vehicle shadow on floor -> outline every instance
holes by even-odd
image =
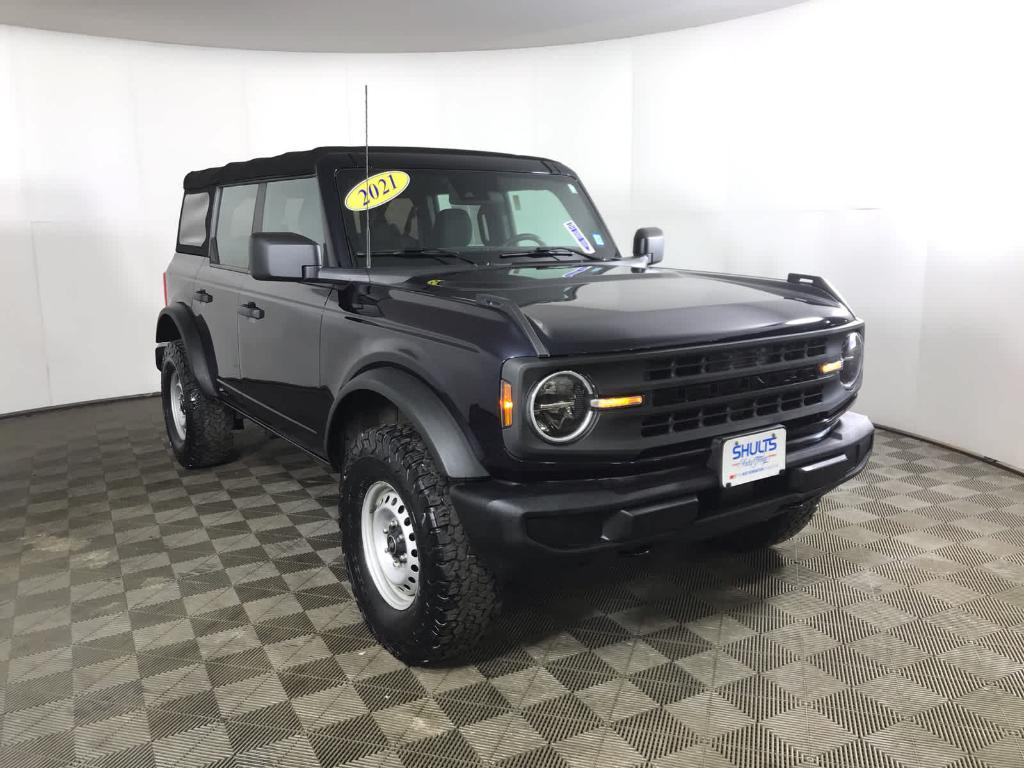
[[[680,634],[682,625],[708,625],[704,635],[713,634],[725,615],[746,615],[755,623],[767,622],[775,610],[766,600],[785,591],[787,580],[795,587],[800,578],[799,566],[774,549],[742,554],[723,552],[706,543],[667,543],[641,556],[610,555],[571,566],[551,566],[535,569],[503,587],[503,612],[477,648],[468,656],[453,662],[479,664],[525,653],[538,658],[581,646],[593,648],[616,643],[628,643],[646,636],[668,637]]]

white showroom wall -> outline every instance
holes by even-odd
[[[649,221],[664,226],[672,265],[770,275],[799,271],[826,275],[867,322],[866,382],[858,407],[878,421],[1024,468],[1024,342],[1020,333],[1024,272],[1024,103],[1017,96],[1024,55],[1019,39],[1024,10],[1019,3],[985,0],[966,4],[917,0],[822,0],[747,19],[638,41],[634,51],[634,135],[632,224]]]
[[[1019,399],[1024,362],[1017,317],[1024,281],[1024,108],[1016,94],[1024,53],[1013,36],[1024,18],[1016,3],[984,0],[967,5],[917,0],[815,0],[791,8],[723,24],[614,42],[515,51],[388,55],[296,54],[213,50],[99,39],[0,27],[0,394],[0,413],[156,390],[158,377],[152,363],[153,320],[161,302],[160,275],[170,255],[185,170],[315,145],[362,142],[362,84],[371,85],[371,142],[490,149],[553,156],[578,169],[615,232],[621,248],[628,248],[634,227],[659,224],[667,230],[667,265],[781,276],[791,270],[824,274],[868,322],[868,376],[859,407],[878,421],[1024,467],[1024,408]]]
[[[557,49],[480,53],[389,55],[292,54],[178,47],[0,27],[0,264],[0,311],[5,327],[0,337],[0,413],[154,391],[160,386],[153,360],[154,320],[162,302],[161,275],[173,251],[183,174],[191,169],[326,144],[363,144],[363,83],[372,89],[371,142],[378,144],[436,145],[550,155],[582,165],[611,222],[626,217],[629,203],[632,81],[629,43],[606,43]],[[601,130],[580,131],[580,124],[599,125]]]

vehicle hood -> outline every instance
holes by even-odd
[[[416,279],[416,289],[455,299],[476,301],[482,295],[503,297],[519,308],[551,355],[619,351],[713,342],[822,329],[842,325],[854,319],[848,310],[838,301],[814,287],[777,280],[728,276],[668,269],[647,269],[611,264],[555,264],[460,271]]]

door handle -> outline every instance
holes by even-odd
[[[265,311],[261,308],[257,307],[254,302],[251,301],[240,306],[237,314],[254,319],[262,319],[265,315]]]
[[[209,303],[213,301],[213,296],[204,289],[199,290],[194,292],[194,299],[202,303]]]

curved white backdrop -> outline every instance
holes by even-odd
[[[817,0],[784,10],[701,28],[613,42],[541,49],[449,54],[291,54],[175,47],[0,27],[0,413],[156,391],[152,323],[162,301],[161,274],[173,248],[182,177],[187,170],[317,145],[362,143],[362,84],[371,89],[371,142],[487,149],[555,156],[580,172],[625,250],[636,226],[657,225],[667,230],[667,265],[781,276],[791,270],[823,274],[835,283],[868,323],[867,380],[859,407],[878,421],[1024,467],[1024,346],[1020,331],[1024,285],[1024,106],[1018,95],[1024,52],[1015,37],[1024,16],[1010,3],[988,0],[958,6],[917,0]]]

